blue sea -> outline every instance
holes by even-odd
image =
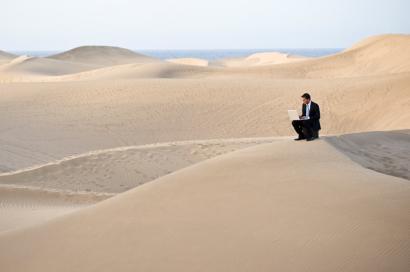
[[[203,50],[133,50],[139,53],[154,57],[161,59],[178,58],[182,58],[189,57],[205,59],[210,61],[224,58],[243,57],[256,53],[263,52],[279,52],[309,57],[318,57],[333,54],[344,50],[340,48],[328,48],[306,49],[280,49],[225,49]],[[59,53],[62,51],[32,51],[28,50],[26,51],[19,51],[11,52],[20,55],[25,55],[43,57]]]

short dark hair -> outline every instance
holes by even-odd
[[[301,96],[302,98],[311,99],[311,97],[309,93],[305,93]]]

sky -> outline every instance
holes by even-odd
[[[208,0],[204,1],[184,0],[149,0],[145,1],[115,0],[0,0],[1,7],[0,18],[0,50],[16,51],[21,50],[64,50],[83,45],[104,45],[119,46],[132,49],[236,49],[265,48],[345,48],[366,37],[379,34],[392,33],[410,34],[410,0],[310,0],[306,1],[296,0]]]

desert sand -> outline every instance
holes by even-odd
[[[88,65],[92,64],[101,67],[111,66],[130,63],[140,63],[155,62],[160,60],[146,56],[124,48],[107,46],[81,46],[62,53],[61,53],[47,57],[48,59],[52,59],[76,63],[82,63]]]
[[[386,175],[361,167],[344,156],[324,141],[320,140],[311,144],[286,141],[252,147],[216,157],[172,173],[92,206],[34,227],[0,235],[0,258],[4,271],[55,271],[92,270],[111,271],[120,267],[122,271],[248,271],[256,269],[260,271],[406,271],[408,266],[410,243],[408,236],[409,216],[404,211],[410,208],[410,183],[406,180]]]
[[[261,53],[238,59],[222,60],[205,64],[204,60],[189,58],[161,61],[123,48],[102,46],[83,46],[49,57],[16,56],[0,51],[0,271],[216,271],[408,271],[410,264],[410,180],[410,35],[383,35],[368,38],[337,54],[318,58],[306,58],[273,52]],[[294,142],[287,109],[300,109],[300,96],[307,90],[321,107],[321,139],[311,142]]]
[[[205,67],[209,65],[209,61],[204,59],[194,58],[177,58],[175,59],[167,59],[168,62],[180,64],[196,66],[201,66]]]
[[[410,157],[410,130],[398,130],[400,131],[378,132],[371,132],[352,134],[346,134],[337,136],[327,137],[326,140],[340,150],[354,161],[367,168],[380,172],[410,180],[410,173],[409,169]]]
[[[1,50],[0,51],[0,65],[3,64],[5,64],[18,57],[19,56],[6,52],[5,52]]]
[[[288,54],[277,52],[267,52],[263,53],[256,53],[246,57],[240,58],[232,58],[224,59],[216,63],[226,67],[238,67],[259,66],[287,63],[295,62],[309,59],[310,58],[300,56],[296,56]]]

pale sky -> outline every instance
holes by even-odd
[[[21,50],[65,50],[82,45],[107,45],[118,46],[134,49],[223,49],[272,48],[345,48],[367,36],[386,33],[401,33],[410,34],[410,0],[309,0],[305,1],[289,0],[278,1],[274,0],[208,0],[204,1],[184,0],[152,0],[142,1],[120,0],[0,0],[1,7],[0,18],[0,50],[16,51]]]

